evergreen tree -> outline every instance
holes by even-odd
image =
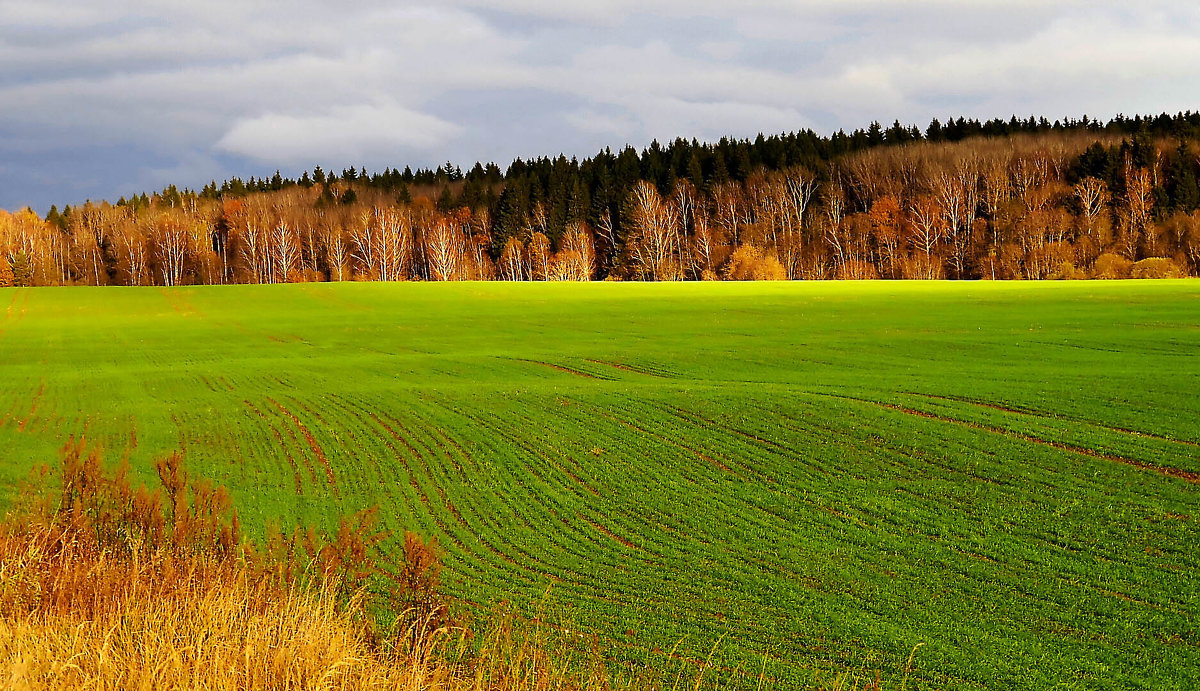
[[[31,287],[33,284],[32,280],[33,268],[29,256],[23,252],[15,254],[10,268],[13,276],[12,285],[18,287]]]
[[[64,231],[67,229],[67,220],[58,210],[56,205],[52,205],[45,218],[46,222],[58,228],[59,230]]]
[[[449,185],[443,185],[436,204],[438,209],[443,212],[448,212],[457,207],[452,191]]]
[[[697,190],[701,190],[705,188],[705,181],[703,171],[703,167],[699,155],[693,150],[688,159],[686,175],[688,179]]]
[[[883,144],[885,140],[882,128],[878,121],[873,121],[870,125],[867,131],[867,144],[871,146],[877,146]]]
[[[1197,183],[1195,156],[1191,152],[1187,144],[1181,141],[1167,169],[1166,204],[1173,210],[1184,213],[1190,213],[1200,206],[1200,188]]]

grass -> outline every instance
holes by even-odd
[[[445,590],[474,603],[509,601],[528,615],[548,596],[616,670],[657,669],[692,681],[712,655],[710,676],[726,686],[797,688],[843,674],[882,675],[909,688],[1190,688],[1198,682],[1200,641],[1196,630],[1200,447],[1200,282],[1063,283],[437,284],[356,284],[157,289],[0,289],[0,484],[12,489],[34,464],[52,461],[66,437],[85,434],[149,480],[153,459],[182,448],[190,469],[229,486],[246,532],[258,535],[271,519],[329,526],[340,515],[377,504],[386,529],[436,535],[446,554]]]

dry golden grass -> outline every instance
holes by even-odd
[[[262,594],[243,583],[209,583],[163,600],[134,596],[91,620],[59,615],[0,619],[0,658],[6,686],[13,689],[324,689],[399,688],[408,671],[383,663],[370,651],[359,629],[329,599],[302,592],[263,602]]]

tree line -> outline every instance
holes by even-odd
[[[439,280],[994,279],[1103,278],[1196,275],[1200,266],[1200,113],[1170,116],[1058,121],[1036,119],[932,121],[925,131],[897,123],[823,137],[810,131],[706,144],[688,140],[601,153],[582,161],[563,157],[515,161],[503,172],[494,164],[477,164],[465,173],[451,162],[431,170],[314,170],[299,176],[213,182],[197,192],[172,186],[155,194],[50,210],[43,218],[29,209],[0,213],[0,285],[163,285],[363,280]]]

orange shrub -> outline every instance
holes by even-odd
[[[1087,272],[1077,268],[1071,261],[1062,261],[1051,272],[1047,274],[1045,278],[1053,280],[1077,280],[1088,279]]]
[[[1098,279],[1120,279],[1129,278],[1133,262],[1119,255],[1111,253],[1104,253],[1097,258],[1093,266],[1092,277]]]
[[[786,271],[775,255],[769,252],[765,253],[753,245],[746,244],[739,247],[732,253],[725,268],[724,273],[727,280],[743,281],[748,280],[787,280]]]
[[[1133,264],[1130,270],[1130,277],[1136,279],[1152,279],[1183,278],[1187,275],[1181,267],[1172,259],[1164,257],[1154,257],[1141,260]]]

